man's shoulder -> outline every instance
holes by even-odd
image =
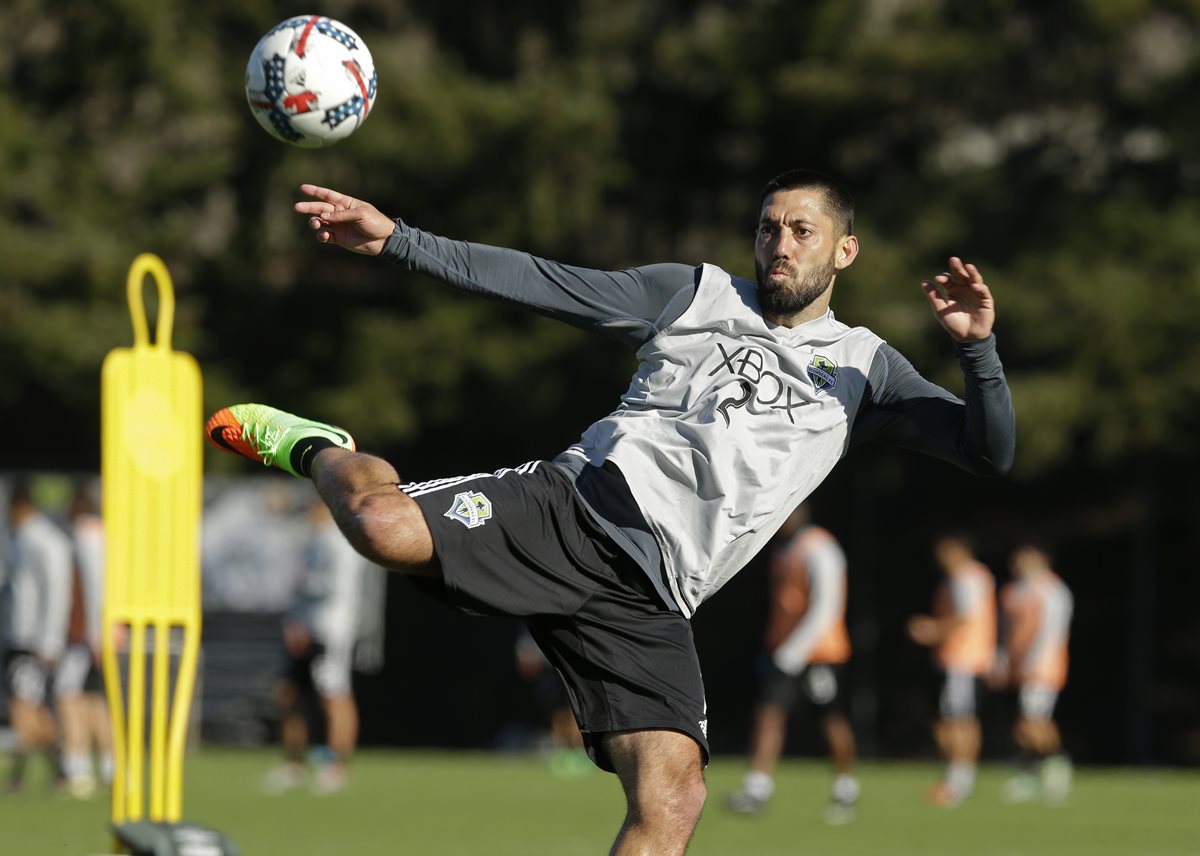
[[[696,286],[710,285],[742,291],[748,289],[757,293],[757,284],[753,281],[732,273],[718,265],[710,262],[703,262],[691,268]],[[686,264],[680,263],[680,268],[686,268]]]

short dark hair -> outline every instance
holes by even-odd
[[[854,201],[847,188],[841,182],[819,171],[803,168],[788,170],[776,176],[767,183],[760,196],[759,211],[769,195],[777,191],[801,188],[815,188],[821,191],[824,197],[827,211],[834,221],[844,227],[844,234],[853,234],[854,222]]]
[[[1039,536],[1035,536],[1022,541],[1013,549],[1012,553],[1015,554],[1019,552],[1032,551],[1041,554],[1047,563],[1052,565],[1054,562],[1054,552],[1049,542]]]
[[[957,544],[970,553],[975,554],[976,550],[976,546],[971,535],[963,531],[957,530],[946,530],[937,534],[933,541],[933,546],[935,550],[941,545],[948,544]]]

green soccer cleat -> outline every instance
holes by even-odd
[[[221,449],[286,471],[299,477],[309,477],[312,461],[318,451],[334,446],[352,451],[356,448],[353,438],[343,430],[327,424],[305,419],[265,405],[248,403],[223,408],[211,416],[205,425],[205,433],[211,443]]]

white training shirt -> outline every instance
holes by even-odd
[[[803,616],[792,631],[771,654],[775,664],[784,674],[797,675],[808,665],[813,652],[819,643],[844,616],[846,601],[846,556],[837,540],[828,534],[813,538],[812,527],[806,526],[794,535],[783,551],[803,549],[804,575],[808,582],[808,603]]]
[[[66,534],[44,515],[38,513],[27,518],[15,528],[11,543],[10,569],[7,584],[9,589],[8,614],[3,622],[9,648],[27,651],[53,663],[60,657],[65,647],[69,620],[72,583],[71,544]]]
[[[365,561],[354,549],[333,522],[329,521],[311,531],[305,543],[295,603],[290,614],[305,624],[314,639],[330,649],[350,649],[357,634],[358,598]]]
[[[721,587],[763,547],[789,512],[809,495],[847,451],[852,417],[859,409],[871,363],[883,340],[865,328],[852,328],[837,321],[831,313],[791,329],[768,323],[758,309],[756,285],[704,264],[695,296],[685,313],[639,349],[640,367],[616,411],[592,425],[568,454],[581,455],[596,467],[611,459],[624,473],[638,473],[628,486],[661,548],[670,592],[687,616]]]

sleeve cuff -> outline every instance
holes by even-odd
[[[385,243],[384,247],[380,254],[381,259],[392,262],[402,260],[406,254],[409,241],[409,229],[400,218],[395,218],[396,227]]]
[[[986,338],[981,340],[962,342],[955,341],[954,346],[956,351],[967,358],[976,358],[996,351],[996,340],[994,332]]]

